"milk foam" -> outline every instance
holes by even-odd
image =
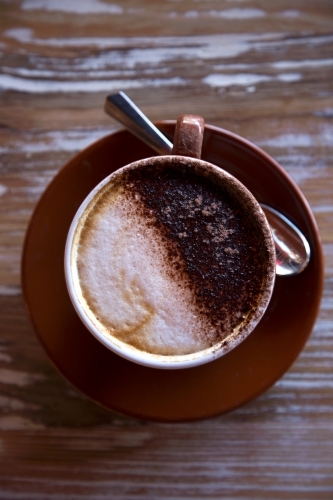
[[[169,249],[160,233],[153,224],[154,216],[142,215],[140,196],[131,197],[118,186],[105,195],[81,226],[77,240],[77,258],[76,262],[80,288],[82,305],[92,320],[105,335],[110,335],[127,344],[146,352],[163,355],[189,354],[210,347],[214,333],[213,327],[197,312],[191,291],[186,281],[186,275],[178,270],[184,265],[180,257],[173,253],[173,265],[171,265]]]

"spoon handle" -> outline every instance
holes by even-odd
[[[121,123],[136,136],[160,154],[172,154],[172,144],[139,109],[126,94],[120,91],[120,92],[108,95],[106,98],[104,108],[107,113]]]

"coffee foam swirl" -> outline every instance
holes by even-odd
[[[180,255],[174,254],[171,267],[167,247],[163,241],[160,233],[152,223],[154,218],[143,214],[144,208],[139,198],[130,197],[118,186],[116,196],[114,188],[99,201],[98,214],[87,218],[80,236],[77,261],[78,272],[85,308],[93,314],[95,321],[105,334],[113,336],[134,347],[147,352],[164,355],[185,354],[199,351],[211,345],[214,331],[198,316],[185,275],[178,272],[183,265]]]

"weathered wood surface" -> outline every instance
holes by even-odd
[[[115,4],[102,0],[26,0],[0,1],[1,110],[0,115],[0,312],[0,497],[8,499],[89,498],[238,498],[333,499],[333,208],[333,4],[324,0],[296,2],[247,0],[167,1],[131,0]],[[261,146],[277,160],[297,182],[310,203],[320,228],[326,261],[325,291],[321,311],[311,338],[293,367],[268,393],[231,414],[201,422],[177,425],[145,423],[115,415],[92,403],[67,384],[48,361],[33,332],[26,315],[20,289],[19,265],[23,238],[33,208],[51,178],[74,153],[118,126],[103,113],[104,96],[114,89],[124,89],[153,120],[175,118],[184,111],[203,115],[207,122],[230,129]]]

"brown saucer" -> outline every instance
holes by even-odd
[[[205,418],[232,410],[263,393],[283,375],[299,354],[312,330],[319,308],[323,282],[323,257],[317,226],[305,199],[295,184],[276,162],[258,148],[230,132],[206,125],[202,158],[220,166],[234,175],[252,192],[259,202],[263,202],[282,212],[296,224],[308,239],[312,253],[310,264],[304,272],[294,277],[277,277],[272,300],[261,322],[247,339],[230,353],[215,361],[195,368],[170,371],[149,368],[134,364],[114,354],[96,340],[84,327],[73,308],[67,292],[63,270],[64,250],[68,229],[78,207],[93,187],[114,170],[133,161],[153,155],[151,150],[128,132],[121,131],[101,139],[70,160],[53,180],[37,205],[27,232],[22,259],[22,284],[29,316],[40,340],[51,360],[61,373],[75,386],[90,398],[112,410],[142,419],[160,421],[185,421]],[[173,134],[175,122],[163,122],[158,125],[169,137]]]

